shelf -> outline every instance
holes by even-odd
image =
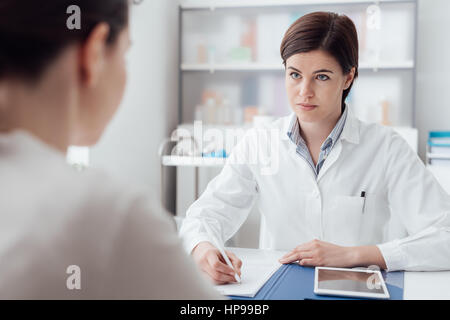
[[[226,158],[214,158],[202,157],[180,156],[173,156],[167,155],[162,157],[162,166],[180,166],[203,167],[217,167],[222,166],[226,163]]]
[[[363,0],[278,0],[280,1],[274,0],[185,0],[181,2],[180,7],[183,10],[209,10],[229,8],[244,8],[267,7],[282,7],[289,6],[312,5],[332,5],[355,4],[372,4],[376,2],[379,3],[401,3],[416,2],[412,0],[379,0],[375,1]]]
[[[181,64],[181,71],[192,71],[203,72],[207,71],[211,73],[218,71],[283,71],[285,67],[281,64],[272,64],[250,63],[236,63],[234,64]],[[387,62],[375,64],[373,63],[361,63],[358,70],[387,70],[410,69],[414,68],[414,61],[403,61],[401,62]]]
[[[284,70],[284,66],[280,63],[281,64],[269,64],[247,63],[239,63],[235,64],[181,64],[181,71],[208,71],[212,72],[219,71],[280,71]]]
[[[450,154],[442,154],[426,152],[428,153],[426,155],[428,159],[437,159],[446,160],[450,160]]]
[[[375,70],[377,69],[386,70],[393,69],[391,70],[404,69],[414,69],[414,61],[410,60],[410,61],[391,62],[373,63],[366,63],[362,62],[359,66],[359,70]]]

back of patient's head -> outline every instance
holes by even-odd
[[[0,0],[0,132],[9,132],[20,129],[32,134],[48,144],[64,152],[69,145],[92,145],[97,142],[115,113],[122,98],[126,82],[126,65],[125,54],[129,47],[128,18],[129,0]]]
[[[18,78],[33,81],[38,80],[42,73],[52,62],[64,48],[73,43],[85,41],[95,26],[102,21],[109,25],[108,43],[113,44],[121,30],[128,25],[128,0],[1,0],[0,6],[0,80],[7,78]],[[81,29],[69,28],[67,22],[72,11],[67,9],[74,5],[79,6],[81,15]]]

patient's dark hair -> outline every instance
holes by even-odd
[[[103,22],[109,24],[110,32],[106,43],[113,44],[119,34],[128,24],[128,14],[129,0],[0,0],[0,80],[7,77],[13,77],[31,80],[37,80],[43,72],[67,45],[84,42],[97,24]],[[81,28],[70,30],[67,26],[67,21],[72,14],[66,11],[72,5],[79,6],[81,13]]]
[[[357,32],[354,24],[351,19],[346,16],[330,12],[314,12],[301,17],[292,24],[288,29],[285,34],[280,47],[280,52],[284,65],[289,57],[295,54],[317,50],[323,50],[335,58],[340,65],[344,74],[348,74],[354,66],[355,72],[354,80],[358,75],[358,41]],[[342,103],[343,110],[345,100],[351,89],[353,81],[347,90],[343,90]]]

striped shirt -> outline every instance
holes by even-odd
[[[300,126],[296,114],[293,114],[291,122],[287,134],[291,141],[297,146],[296,153],[306,160],[314,172],[317,177],[322,166],[342,132],[347,116],[347,110],[348,108],[345,104],[344,111],[333,129],[327,138],[323,143],[321,147],[318,161],[316,166],[315,166],[308,148],[305,141],[300,134]]]

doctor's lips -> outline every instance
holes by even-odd
[[[307,111],[315,109],[318,105],[309,104],[305,103],[297,103],[296,105],[301,109]]]

